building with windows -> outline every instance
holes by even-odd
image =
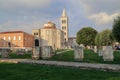
[[[68,40],[69,34],[68,21],[68,16],[66,14],[66,10],[64,8],[63,11],[62,15],[60,19],[61,29],[64,33],[65,46],[68,47]]]
[[[34,36],[25,32],[21,31],[9,31],[7,32],[1,32],[0,35],[0,48],[5,48],[18,49],[16,48],[21,49],[32,49],[34,40]]]
[[[60,49],[64,48],[64,32],[62,30],[58,29],[57,29],[55,24],[51,22],[49,22],[45,24],[44,25],[41,29],[32,30],[32,33],[35,37],[35,43],[34,41],[36,47],[37,46],[41,46],[39,47],[48,46],[52,46],[53,49]]]
[[[43,28],[39,29],[32,30],[32,33],[35,37],[35,42],[34,40],[35,44],[34,46],[42,46],[40,47],[45,46],[51,46],[54,48],[52,49],[57,49],[68,48],[68,35],[69,37],[68,32],[69,32],[68,29],[68,18],[66,14],[66,10],[64,9],[63,8],[62,16],[60,18],[61,29],[57,29],[55,24],[51,22],[49,22],[45,24],[44,24]]]
[[[69,37],[68,40],[68,47],[70,48],[74,48],[76,44],[76,37]]]

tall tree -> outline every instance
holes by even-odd
[[[112,31],[107,29],[105,30],[104,30],[98,34],[97,35],[95,39],[96,46],[97,45],[98,45],[101,46],[99,45],[103,46],[107,45],[111,45],[113,41]]]
[[[120,42],[120,16],[114,20],[112,32],[114,37],[116,41]]]
[[[83,28],[77,32],[77,40],[76,40],[78,44],[84,44],[85,46],[88,45],[94,45],[95,43],[95,39],[97,32],[96,30],[90,27],[86,27],[84,28]]]

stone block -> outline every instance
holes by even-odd
[[[43,47],[42,48],[42,59],[47,59],[51,57],[52,56],[52,52],[53,52],[52,46],[45,46]]]
[[[1,57],[4,58],[9,58],[9,54],[10,50],[8,49],[2,49],[2,53]]]
[[[94,46],[94,52],[97,53],[97,46]]]
[[[104,49],[103,60],[106,61],[113,61],[114,57],[113,54],[113,50],[112,46],[106,46],[105,51]]]
[[[103,50],[99,50],[98,53],[99,56],[103,56],[104,52]]]
[[[40,56],[41,52],[41,48],[39,47],[33,47],[32,59],[38,59],[42,56]]]
[[[26,52],[25,51],[24,49],[19,49],[15,52],[17,52],[17,55],[22,55]]]
[[[76,46],[74,49],[74,59],[77,61],[82,61],[84,58],[84,51],[83,47]]]

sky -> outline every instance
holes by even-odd
[[[74,37],[76,36],[76,34],[81,28],[86,27],[91,27],[95,29],[99,32],[105,29],[112,29],[112,27],[114,19],[120,16],[120,0],[0,0],[0,32],[8,31],[12,31],[19,30],[27,32],[31,34],[32,33],[32,29],[38,29],[42,28],[44,24],[50,21],[56,24],[56,27],[60,29],[60,18],[62,14],[63,8],[67,9],[66,10],[67,15],[69,19],[69,36]]]

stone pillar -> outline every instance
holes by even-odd
[[[42,59],[47,59],[51,57],[52,56],[52,52],[53,52],[52,46],[45,46],[43,47],[42,48]]]
[[[102,48],[101,46],[102,50],[99,50],[98,54],[99,56],[103,56],[104,52],[105,52],[106,46],[102,46]]]
[[[32,59],[38,59],[42,56],[40,56],[41,52],[41,48],[39,47],[33,47]]]
[[[74,59],[77,61],[82,61],[84,58],[84,51],[83,47],[75,46],[74,51]]]
[[[97,53],[97,46],[94,46],[94,52]]]
[[[113,50],[112,46],[106,46],[105,51],[104,49],[103,60],[106,61],[113,61],[114,57],[113,54]]]
[[[103,56],[104,52],[103,50],[99,50],[98,54],[99,56]]]
[[[10,50],[8,49],[2,49],[2,56],[0,57],[5,58],[9,58],[9,54]]]
[[[25,52],[25,50],[23,49],[18,49],[17,51],[17,55],[23,55]]]

